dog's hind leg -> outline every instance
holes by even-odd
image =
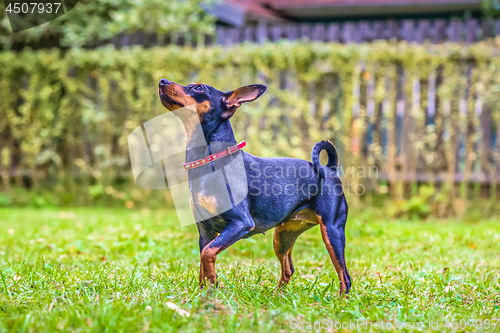
[[[340,282],[340,296],[349,292],[351,285],[351,279],[347,269],[345,257],[345,227],[347,216],[347,204],[344,197],[338,199],[338,210],[326,213],[318,212],[318,220],[320,225],[322,237],[339,278]]]
[[[313,223],[297,220],[291,220],[275,228],[273,240],[273,245],[275,253],[281,264],[281,277],[278,286],[279,287],[285,286],[289,281],[294,272],[294,268],[292,260],[292,250],[296,240],[300,234],[316,225],[317,224]]]

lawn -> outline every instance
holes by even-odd
[[[1,273],[0,288],[0,330],[30,332],[63,330],[68,331],[116,332],[147,331],[155,332],[174,331],[246,331],[271,332],[313,328],[335,331],[343,324],[343,331],[368,331],[382,325],[391,332],[398,326],[407,325],[411,331],[428,331],[429,324],[438,331],[500,331],[500,322],[494,327],[500,315],[500,222],[492,220],[474,224],[450,220],[406,221],[388,221],[382,212],[367,211],[352,215],[348,221],[346,254],[353,284],[350,296],[339,301],[338,294],[339,283],[317,227],[310,230],[300,237],[294,249],[296,271],[287,288],[276,291],[280,270],[272,245],[272,232],[239,242],[220,255],[216,266],[220,283],[219,287],[201,291],[198,286],[198,242],[196,226],[180,227],[171,210],[156,211],[94,208],[56,209],[0,208]],[[455,325],[455,329],[445,327],[447,321]]]

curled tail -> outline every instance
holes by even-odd
[[[326,150],[328,157],[328,162],[326,166],[332,170],[332,171],[336,172],[338,167],[338,156],[337,151],[334,145],[329,141],[320,141],[314,146],[311,153],[312,159],[312,163],[314,168],[319,174],[320,178],[325,178],[324,170],[321,167],[319,159],[320,153],[322,150]]]

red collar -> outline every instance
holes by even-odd
[[[243,141],[242,142],[236,145],[228,147],[227,149],[221,152],[214,154],[208,156],[204,158],[190,162],[182,163],[180,165],[180,169],[183,171],[190,169],[196,168],[209,163],[219,158],[235,153],[245,147],[247,142]]]

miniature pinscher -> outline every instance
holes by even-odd
[[[338,156],[335,146],[328,141],[320,141],[312,148],[312,162],[295,158],[270,157],[266,158],[254,156],[241,150],[241,144],[237,146],[230,119],[242,103],[253,101],[260,97],[267,89],[265,85],[255,84],[244,86],[229,92],[223,92],[204,84],[199,83],[183,86],[161,78],[158,88],[160,101],[167,110],[182,112],[182,108],[194,105],[201,126],[198,135],[203,135],[208,146],[202,149],[190,148],[190,139],[194,134],[187,135],[186,160],[181,166],[188,174],[191,193],[191,208],[206,206],[207,196],[214,184],[201,182],[194,194],[191,184],[192,179],[203,177],[203,166],[213,172],[217,166],[216,162],[228,161],[242,155],[246,177],[247,197],[230,209],[210,218],[198,222],[200,257],[200,286],[209,283],[216,283],[215,263],[217,255],[242,238],[247,238],[274,228],[273,244],[275,253],[281,264],[281,277],[278,286],[286,285],[294,272],[292,257],[292,250],[297,237],[305,231],[316,225],[320,226],[322,237],[340,281],[340,295],[347,294],[351,286],[351,278],[346,267],[345,252],[345,228],[348,212],[348,207],[337,172],[338,164]],[[328,162],[326,166],[320,164],[319,155],[324,149],[328,156]],[[210,197],[210,206],[217,206],[218,198]],[[229,190],[229,184],[225,184]]]

